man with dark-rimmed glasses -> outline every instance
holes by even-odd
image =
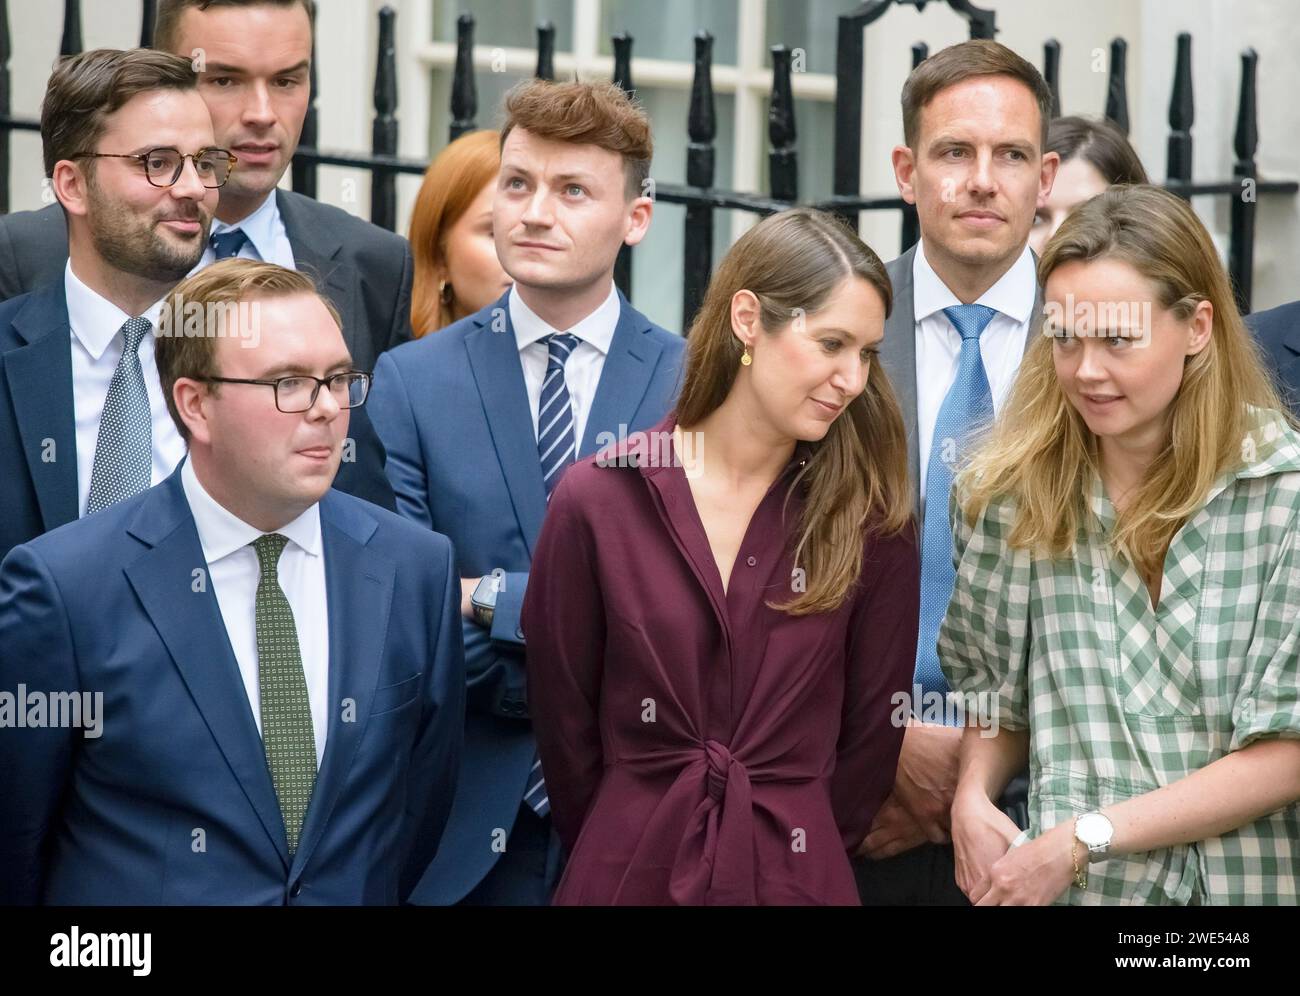
[[[170,415],[190,455],[165,481],[108,509],[14,548],[0,567],[0,685],[103,696],[103,721],[92,739],[52,725],[0,731],[0,904],[241,905],[396,904],[406,899],[436,850],[449,814],[459,767],[466,690],[459,612],[460,584],[448,538],[331,487],[352,418],[366,399],[369,375],[354,369],[337,311],[306,274],[261,261],[229,258],[178,283],[161,306],[155,363]],[[184,335],[191,313],[218,316],[219,335]]]
[[[64,60],[53,70],[42,109],[43,154],[50,188],[68,222],[69,256],[58,280],[0,305],[0,559],[12,546],[144,490],[170,475],[187,450],[169,416],[153,358],[161,299],[203,260],[221,188],[239,167],[237,155],[217,145],[210,114],[190,61],[161,51],[99,49]],[[348,451],[338,485],[369,499],[391,502],[374,433],[363,417],[352,425],[357,441]]]

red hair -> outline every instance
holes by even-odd
[[[464,214],[486,185],[494,179],[500,168],[499,137],[496,131],[482,130],[464,135],[447,145],[426,170],[412,213],[408,234],[414,263],[411,312],[412,333],[416,338],[453,322],[452,301],[443,301],[438,284],[446,278],[446,235]]]

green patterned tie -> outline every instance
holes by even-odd
[[[316,752],[310,705],[292,609],[278,581],[278,561],[288,539],[274,532],[260,537],[252,543],[260,563],[260,578],[255,597],[255,611],[262,727],[264,748],[286,828],[289,854],[295,853],[317,773]]]

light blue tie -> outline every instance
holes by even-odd
[[[955,576],[948,500],[955,471],[966,455],[965,451],[972,438],[992,421],[993,411],[991,393],[980,351],[980,336],[997,312],[985,306],[973,304],[945,308],[944,313],[962,337],[955,380],[944,399],[937,418],[927,465],[922,551],[920,629],[914,679],[924,693],[934,691],[944,695],[950,690],[939,664],[936,646],[938,633],[951,598]],[[919,713],[923,704],[914,702],[914,707]]]

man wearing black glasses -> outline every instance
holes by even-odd
[[[198,79],[198,91],[210,111],[217,144],[240,160],[221,192],[201,265],[229,257],[258,259],[309,273],[342,315],[345,341],[358,367],[371,370],[379,353],[410,338],[412,256],[406,239],[339,208],[278,186],[298,146],[308,107],[314,0],[158,0],[154,48],[186,58]],[[68,246],[62,212],[55,206],[0,216],[0,302],[60,277]]]
[[[366,400],[370,376],[353,368],[337,312],[305,275],[262,261],[218,261],[178,285],[161,305],[156,365],[170,416],[191,449],[182,466],[156,487],[14,549],[0,567],[0,671],[9,687],[59,691],[90,702],[95,727],[0,729],[0,904],[395,904],[406,899],[438,846],[451,807],[463,734],[465,683],[459,612],[460,586],[448,538],[330,487],[352,419]],[[194,313],[211,320],[213,335],[185,335]]]
[[[53,282],[0,305],[0,557],[17,544],[139,492],[169,476],[187,449],[168,415],[154,361],[154,339],[162,297],[201,262],[222,186],[239,167],[236,154],[216,146],[211,118],[189,61],[163,52],[100,49],[62,61],[51,76],[42,109],[42,140],[46,173],[67,222],[70,256]],[[382,470],[382,450],[367,420],[357,418],[336,486],[391,508],[394,504]]]

